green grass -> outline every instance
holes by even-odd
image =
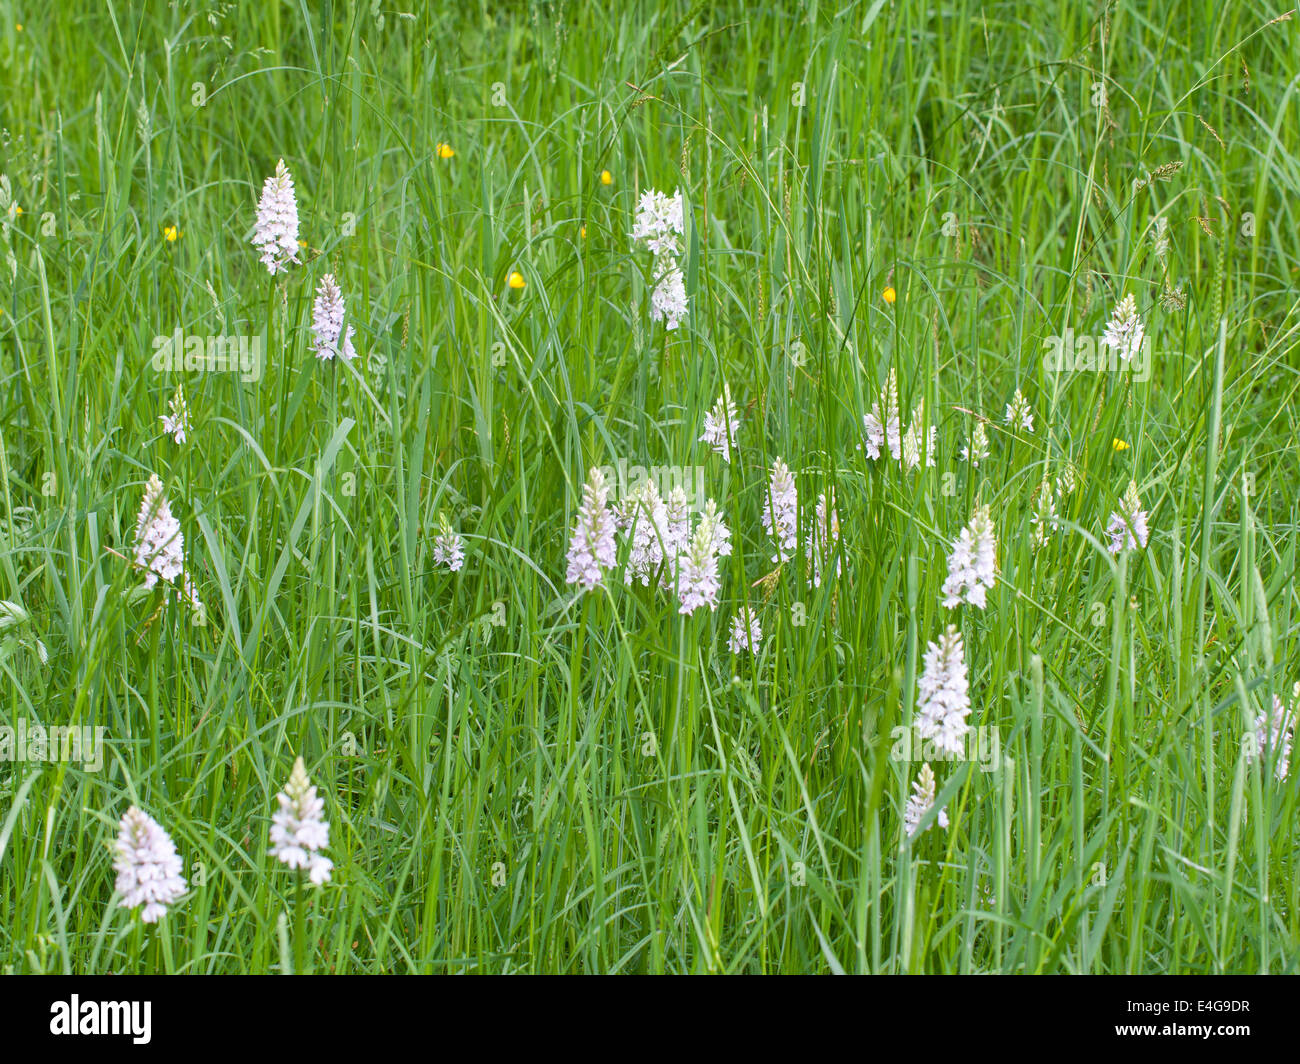
[[[110,4],[0,5],[0,167],[20,208],[0,245],[0,405],[0,595],[27,612],[0,632],[1,720],[104,727],[106,764],[0,762],[0,964],[15,972],[1295,972],[1300,966],[1296,783],[1240,756],[1257,713],[1298,679],[1296,408],[1300,339],[1300,18],[1248,3],[980,4],[744,5],[417,5],[413,18],[364,4]],[[734,534],[719,611],[680,616],[671,597],[621,582],[576,600],[564,581],[566,544],[588,468],[619,463],[700,467]],[[891,759],[891,729],[911,720],[923,651],[951,620],[964,632],[976,726],[998,729],[1003,764],[935,763],[950,825],[906,839],[900,816],[919,764]],[[775,456],[795,469],[804,510],[833,485],[843,523],[842,576],[812,590],[793,565],[774,578],[759,514]],[[160,924],[146,929],[113,898],[116,822],[136,801],[172,832],[192,890]],[[165,481],[208,615],[205,627],[147,595],[127,562],[144,481]],[[649,257],[628,239],[640,190],[684,191],[690,319],[672,335],[649,318]],[[327,801],[334,881],[307,892],[266,854],[270,811],[298,753]],[[1045,337],[1102,331],[1112,305],[1133,292],[1152,339],[1151,375],[1045,372]],[[938,430],[937,466],[908,474],[861,452],[862,420],[889,368]],[[946,554],[977,500],[994,508],[1000,577],[984,611],[941,607]],[[151,369],[154,336],[187,333],[265,335],[269,359],[259,380]],[[305,264],[271,279],[248,242],[261,183],[283,156],[297,183]],[[321,365],[308,348],[312,292],[326,271],[340,278],[362,358]],[[1131,478],[1151,515],[1149,548],[1112,558],[1105,523]],[[1030,549],[1033,492],[1071,462],[1079,478],[1047,547]],[[725,379],[745,412],[731,463],[695,441]],[[757,658],[729,654],[726,623],[745,601],[760,609],[766,640]],[[430,558],[440,509],[466,536],[467,566],[452,576]],[[161,434],[159,416],[182,380],[195,426],[182,447]],[[975,469],[958,457],[979,414],[989,419],[991,457]],[[1001,414],[1018,386],[1033,405],[1036,432],[1011,434]],[[1169,220],[1166,264],[1153,254],[1156,214]]]

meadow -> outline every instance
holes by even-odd
[[[1300,13],[1275,4],[865,0],[836,5],[634,0],[622,4],[70,3],[0,8],[0,970],[21,973],[1293,973],[1300,969],[1298,777],[1289,762],[1300,680],[1296,418],[1300,354]]]

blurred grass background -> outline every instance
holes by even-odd
[[[11,185],[0,254],[0,595],[25,611],[0,634],[4,719],[106,727],[105,771],[67,763],[0,765],[0,953],[8,970],[240,972],[290,969],[276,923],[296,905],[293,879],[264,856],[272,800],[299,752],[327,799],[336,880],[310,898],[313,971],[946,972],[1296,971],[1296,785],[1240,757],[1256,714],[1293,684],[1299,139],[1296,15],[1241,3],[988,4],[704,5],[661,3],[483,4],[444,11],[361,4],[0,4],[0,168]],[[669,598],[621,585],[574,602],[562,579],[567,535],[588,467],[618,463],[701,467],[736,536],[718,614],[680,618]],[[999,729],[1002,766],[935,765],[952,824],[906,842],[899,815],[918,766],[890,759],[891,729],[910,720],[919,657],[952,616],[939,605],[947,549],[977,501],[994,504],[1002,579],[983,613],[961,610],[977,726]],[[775,456],[797,472],[803,509],[834,485],[843,527],[843,576],[814,591],[790,568],[773,580],[759,514]],[[147,936],[111,903],[115,820],[136,800],[176,837],[193,894]],[[134,594],[128,549],[149,473],[165,479],[208,616],[204,627]],[[638,193],[650,187],[686,195],[689,320],[673,335],[648,322],[648,259],[628,238]],[[1134,293],[1152,339],[1151,377],[1043,371],[1045,338],[1098,333],[1123,294]],[[863,458],[861,423],[889,369],[938,430],[938,465],[914,474]],[[260,184],[283,156],[297,183],[305,265],[272,280],[248,243]],[[153,371],[153,338],[183,332],[265,337],[261,377]],[[307,344],[312,291],[325,271],[339,277],[362,356],[351,366],[316,363]],[[1116,564],[1104,550],[1104,522],[1131,478],[1151,513],[1151,547]],[[1032,493],[1071,463],[1078,474],[1062,534],[1030,551]],[[736,460],[728,464],[695,440],[725,380],[745,411]],[[743,602],[759,606],[767,641],[757,660],[726,653],[726,619]],[[429,557],[440,508],[467,537],[467,568],[448,576]],[[182,380],[195,429],[177,448],[157,420]],[[975,470],[958,458],[978,417],[988,418],[993,455]],[[1018,386],[1033,405],[1037,432],[1012,434],[1001,414]],[[1166,218],[1169,254],[1155,256],[1156,217]]]

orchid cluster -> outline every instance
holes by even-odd
[[[730,448],[737,443],[740,424],[737,407],[730,394],[728,387],[724,384],[723,391],[710,412],[706,414],[704,430],[699,438],[699,442],[705,442],[726,460],[730,460]]]
[[[631,233],[633,239],[643,243],[653,254],[651,310],[651,321],[664,321],[666,331],[675,331],[687,314],[688,307],[683,274],[678,259],[681,250],[679,238],[684,235],[684,208],[680,189],[671,197],[655,190],[646,190],[638,203],[638,212]]]
[[[252,243],[261,250],[261,261],[272,275],[287,271],[289,263],[299,264],[299,218],[293,179],[282,158],[277,163],[274,174],[265,180],[258,206]]]
[[[879,398],[869,413],[863,416],[864,442],[861,446],[872,461],[879,459],[883,449],[906,470],[918,468],[923,459],[927,467],[934,467],[937,444],[937,426],[931,424],[926,430],[924,402],[917,402],[905,430],[901,421],[897,377],[895,370],[891,367]],[[924,434],[924,449],[921,443]]]
[[[333,862],[321,852],[329,843],[329,823],[322,818],[324,802],[310,782],[302,757],[297,757],[284,790],[276,796],[278,807],[272,818],[270,833],[270,855],[292,869],[305,870],[312,884],[321,885],[330,879]]]
[[[133,549],[133,565],[143,572],[143,587],[149,591],[163,584],[166,598],[170,598],[171,589],[177,590],[180,598],[188,604],[196,620],[203,619],[203,607],[184,561],[184,539],[180,524],[173,514],[163,490],[162,481],[155,473],[149,478],[137,517]]]

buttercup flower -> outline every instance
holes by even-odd
[[[168,833],[148,814],[133,804],[121,818],[115,850],[116,891],[122,896],[118,906],[133,909],[144,906],[139,918],[145,923],[155,923],[179,899],[186,889],[186,882],[182,875],[182,862]]]

